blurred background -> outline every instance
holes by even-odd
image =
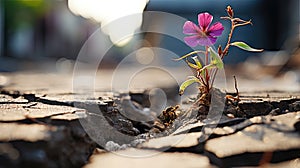
[[[262,53],[251,53],[232,48],[229,55],[225,60],[227,74],[239,73],[246,78],[255,79],[263,78],[268,79],[282,76],[299,84],[300,78],[300,54],[298,50],[299,44],[299,0],[293,0],[228,0],[224,1],[216,0],[127,0],[33,0],[0,0],[0,72],[30,71],[72,71],[73,65],[82,46],[91,34],[100,27],[127,15],[144,11],[158,11],[171,13],[193,21],[197,24],[197,13],[207,11],[214,15],[214,22],[226,14],[225,10],[228,4],[232,6],[237,16],[246,20],[252,19],[253,26],[247,26],[237,29],[234,33],[233,40],[241,40],[256,48],[262,48],[266,50]],[[115,41],[113,31],[121,32],[125,27],[129,27],[133,33],[140,26],[155,25],[163,29],[172,29],[172,24],[163,18],[155,17],[143,18],[141,14],[141,18],[137,18],[135,23],[131,23],[117,29],[111,28],[101,31],[110,38],[104,38],[103,42],[114,46],[108,51],[110,56],[105,58],[104,62],[105,68],[114,68],[127,54],[144,46],[154,46],[164,48],[180,56],[190,52],[191,48],[176,39],[166,36],[152,33],[140,34],[135,37],[129,37],[120,43]],[[225,27],[222,37],[218,39],[216,46],[220,44],[225,45],[229,28],[228,22],[221,21]],[[175,66],[167,61],[166,65]],[[167,60],[161,58],[162,62]],[[182,24],[177,26],[181,28]]]

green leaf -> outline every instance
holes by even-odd
[[[193,55],[199,53],[205,54],[205,52],[203,51],[194,51],[192,52],[191,52],[177,59],[173,59],[173,60],[178,61]]]
[[[262,49],[256,49],[251,47],[247,44],[243,42],[234,42],[229,45],[235,46],[239,48],[247,51],[256,52],[261,52],[264,50]]]
[[[201,69],[201,76],[204,77],[205,77],[205,71],[202,69],[206,66],[203,67],[197,56],[195,56],[191,58],[196,62],[194,63],[196,63],[198,68]]]
[[[187,76],[187,79],[198,79],[194,76]]]
[[[197,69],[195,70],[199,69],[198,66],[190,62],[186,59],[186,63],[192,68]]]
[[[211,64],[215,65],[217,68],[222,69],[224,66],[223,62],[219,55],[210,47],[209,46],[208,50],[210,54],[211,58]]]
[[[199,69],[203,68],[202,67],[201,63],[198,58],[199,57],[195,56],[191,58],[195,61],[195,62]]]
[[[190,77],[185,81],[182,83],[179,89],[179,95],[181,96],[184,92],[187,87],[196,82],[200,83],[200,80],[197,78],[193,76]]]

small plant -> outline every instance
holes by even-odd
[[[188,66],[196,70],[195,76],[189,76],[187,80],[182,83],[179,90],[179,94],[182,95],[187,87],[194,83],[198,83],[200,94],[197,103],[208,106],[210,105],[211,93],[218,69],[223,69],[224,65],[222,60],[228,53],[230,47],[234,46],[247,51],[256,52],[260,52],[264,50],[260,49],[255,49],[251,47],[244,42],[238,41],[233,42],[231,41],[234,30],[238,27],[247,25],[251,24],[252,26],[251,20],[247,21],[234,17],[234,11],[229,5],[226,9],[228,16],[220,18],[231,22],[231,27],[227,42],[223,50],[221,46],[218,47],[218,51],[215,51],[212,46],[215,44],[218,36],[221,36],[224,29],[223,25],[219,21],[211,25],[213,18],[213,16],[208,13],[200,13],[198,16],[198,20],[199,26],[190,21],[185,22],[183,26],[183,34],[189,35],[183,39],[188,46],[194,47],[198,45],[204,46],[205,50],[199,50],[193,51],[187,54],[176,60],[185,60]],[[205,60],[204,58],[204,62],[200,62],[198,55],[203,53]],[[192,62],[188,60],[188,57],[191,57],[193,61]]]

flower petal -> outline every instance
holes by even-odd
[[[201,31],[199,27],[197,25],[190,21],[186,21],[183,27],[183,33],[186,34],[196,34],[200,31]]]
[[[184,38],[185,43],[190,46],[193,47],[197,46],[198,42],[198,41],[200,38],[200,36],[199,35],[195,35],[193,36],[189,36]]]
[[[210,36],[206,37],[202,37],[198,35],[193,35],[195,36],[189,36],[184,38],[184,40],[188,46],[194,47],[198,45],[203,46],[210,46],[214,44],[216,42],[217,38],[215,37]]]
[[[213,45],[216,41],[217,38],[209,36],[210,37],[206,37],[200,38],[198,40],[198,44],[202,46],[209,46]]]
[[[198,22],[200,27],[202,31],[206,31],[209,26],[211,23],[213,19],[213,16],[206,12],[207,13],[200,13],[198,16]]]
[[[208,36],[207,38],[209,39],[206,41],[209,41],[209,45],[206,46],[209,46],[215,44],[217,39],[216,37]]]
[[[224,29],[223,25],[219,22],[214,23],[209,29],[208,28],[207,34],[214,37],[216,36],[220,36],[222,33]]]

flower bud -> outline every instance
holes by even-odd
[[[226,12],[227,11],[229,17],[232,18],[233,18],[234,14],[233,9],[232,10],[231,6],[227,6]]]
[[[223,53],[221,45],[219,45],[218,49],[218,53],[221,57],[222,52]]]

